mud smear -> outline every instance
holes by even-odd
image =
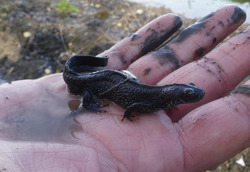
[[[201,58],[202,56],[203,58],[204,53],[205,55],[206,49],[207,48],[201,47],[196,50],[195,51],[195,56],[194,60],[197,60]]]
[[[239,7],[235,7],[234,13],[231,18],[232,18],[232,19],[234,23],[238,23],[241,22],[241,21],[246,19],[246,15],[245,11],[244,11],[240,8]]]
[[[159,33],[153,29],[148,28],[147,32],[150,31],[153,33],[147,38],[146,38],[142,51],[141,55],[143,56],[143,55],[147,54],[147,53],[152,51],[162,44],[165,41],[173,35],[182,25],[182,21],[180,17],[178,16],[176,16],[176,18],[174,22],[172,27],[166,30],[161,30],[160,33]]]
[[[189,37],[192,35],[193,35],[199,32],[205,27],[205,23],[207,22],[203,21],[201,22],[199,21],[189,27],[186,28],[179,33],[174,39],[169,42],[174,43],[180,43],[184,41]]]
[[[38,98],[35,100],[28,101],[17,105],[7,112],[6,118],[1,120],[0,125],[0,140],[23,141],[31,141],[54,142],[61,142],[72,143],[76,140],[73,133],[76,131],[82,131],[81,125],[74,121],[74,118],[68,118],[68,116],[71,112],[68,102],[70,102],[65,90],[65,95],[59,97],[51,95],[48,91],[47,94],[42,94],[43,96]],[[11,97],[5,97],[6,101],[11,101]],[[17,109],[16,111],[12,109]]]
[[[160,65],[164,65],[166,63],[171,62],[175,67],[175,69],[178,69],[180,66],[179,62],[175,55],[174,51],[168,46],[163,46],[165,47],[162,47],[156,51],[154,52],[153,52],[155,56],[155,57],[159,58],[159,63]]]

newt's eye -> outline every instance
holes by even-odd
[[[194,90],[190,88],[186,88],[184,91],[185,94],[188,95],[193,95],[194,94]]]

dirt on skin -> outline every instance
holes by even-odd
[[[146,7],[140,4],[118,0],[71,0],[70,3],[76,6],[80,10],[77,12],[69,12],[65,9],[60,11],[57,7],[61,0],[54,0],[50,1],[44,0],[0,0],[0,83],[23,79],[32,79],[56,72],[62,72],[64,64],[69,57],[74,54],[87,54],[96,55],[109,48],[117,42],[131,34],[150,21],[163,14],[172,12],[165,8],[160,8]],[[241,153],[217,167],[213,172],[221,172],[230,171],[235,172],[250,171],[250,147]],[[196,21],[196,19],[190,20],[180,15],[183,20],[183,29]],[[235,161],[242,158],[246,164],[242,166]]]

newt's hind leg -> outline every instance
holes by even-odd
[[[134,122],[135,122],[134,115],[132,115],[133,112],[146,113],[151,112],[152,106],[150,103],[140,102],[136,102],[138,103],[135,103],[128,107],[125,112],[121,121],[121,122],[124,121],[124,120],[126,117],[129,121]]]

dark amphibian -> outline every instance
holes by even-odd
[[[169,109],[180,104],[196,102],[202,99],[205,93],[201,88],[199,88],[192,83],[186,84],[174,84],[162,86],[152,86],[141,83],[134,75],[127,71],[121,71],[105,69],[108,61],[108,57],[100,57],[80,55],[73,56],[66,62],[63,77],[67,85],[70,92],[75,95],[81,95],[82,99],[81,108],[85,109],[92,112],[101,112],[101,107],[104,107],[102,100],[106,99],[112,101],[126,109],[122,119],[122,121],[126,118],[130,121],[134,121],[132,113],[135,112],[144,113],[148,113],[163,109]]]

